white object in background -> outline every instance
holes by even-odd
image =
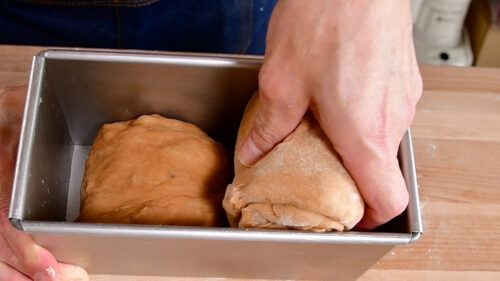
[[[414,23],[413,32],[418,63],[461,66],[468,66],[472,65],[473,57],[470,41],[467,31],[463,27],[464,22],[471,0],[423,0],[416,22]]]
[[[456,46],[447,48],[436,48],[420,42],[418,40],[414,40],[417,59],[419,63],[439,65],[467,66],[471,66],[473,62],[473,56],[469,38],[468,33],[464,28],[463,30],[460,43]]]
[[[422,2],[424,0],[410,0],[412,18],[412,22],[415,23],[417,19],[421,8]]]
[[[428,46],[444,48],[449,48],[457,46],[461,42],[463,23],[471,0],[423,0],[417,20],[414,26],[414,34],[420,43],[424,43]]]
[[[492,16],[492,22],[495,23],[500,26],[500,0],[490,0],[489,3],[491,8]]]

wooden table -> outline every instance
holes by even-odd
[[[415,121],[412,125],[424,228],[424,235],[414,244],[396,247],[361,277],[360,281],[385,280],[500,280],[500,69],[486,68],[464,68],[420,66],[424,81],[424,94],[418,105]],[[31,58],[41,47],[0,46],[0,86],[27,84]],[[137,277],[94,275],[90,280],[150,280],[154,281],[179,280],[222,280],[217,278],[201,279],[195,278]]]

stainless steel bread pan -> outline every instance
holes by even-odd
[[[87,153],[102,123],[131,119],[143,114],[157,113],[196,124],[231,151],[234,145],[238,126],[244,107],[258,85],[258,72],[262,61],[260,57],[160,53],[93,51],[89,50],[45,50],[34,57],[18,155],[12,200],[9,216],[15,226],[32,235],[37,243],[53,252],[59,261],[81,265],[93,274],[112,274],[225,277],[285,279],[355,280],[394,246],[410,243],[419,238],[422,228],[410,131],[406,134],[400,146],[399,159],[410,195],[410,204],[403,214],[375,232],[313,233],[295,231],[136,225],[100,224],[73,222],[79,211],[79,192]]]

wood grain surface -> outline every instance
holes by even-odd
[[[500,280],[500,69],[486,68],[467,68],[420,66],[424,81],[424,93],[418,105],[415,121],[412,126],[424,228],[424,235],[414,244],[396,247],[361,277],[359,281],[387,280]],[[44,48],[38,47],[12,46],[0,46],[0,87],[27,84],[31,57]],[[187,278],[93,275],[91,281],[114,281],[135,280],[162,281],[179,280],[183,281],[222,280],[221,278]]]

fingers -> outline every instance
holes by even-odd
[[[37,245],[28,234],[3,224],[0,226],[3,239],[0,239],[0,243],[2,248],[0,259],[12,268],[19,272],[19,274],[26,276],[36,281],[56,281],[75,280],[88,281],[88,276],[85,270],[77,266],[57,262],[53,255],[47,250]]]
[[[361,221],[356,228],[360,230],[369,230],[374,228],[387,222],[404,211],[408,204],[409,197],[406,185],[400,169],[398,161],[396,157],[388,158],[366,150],[357,148],[358,158],[344,158],[344,164],[355,181],[362,196],[365,202],[365,213]],[[338,154],[350,154],[350,152],[343,151]]]
[[[58,264],[60,272],[61,278],[57,279],[53,278],[56,270],[52,271],[50,267],[46,269],[45,274],[35,274],[32,279],[25,275],[6,263],[0,261],[0,281],[32,281],[30,280],[39,281],[50,280],[73,281],[88,281],[89,279],[88,275],[85,270],[77,266],[61,263]]]
[[[284,88],[268,87],[260,87],[260,106],[250,130],[239,151],[239,161],[246,166],[252,165],[265,154],[292,132],[297,126],[301,120],[307,109],[308,104],[308,100],[306,96],[296,91],[288,91]]]
[[[324,104],[319,104],[318,109],[315,113],[319,122],[325,133],[333,144],[335,149],[341,157],[345,167],[355,182],[365,203],[365,212],[361,222],[357,225],[357,229],[370,230],[387,222],[404,211],[408,203],[409,195],[399,164],[397,154],[399,143],[404,132],[405,124],[398,121],[394,123],[385,123],[380,119],[365,117],[377,114],[370,113],[364,115],[357,115],[349,117],[348,114],[332,114]]]
[[[88,281],[89,279],[87,272],[82,268],[81,267],[63,263],[59,263],[59,269],[62,277],[62,281]]]
[[[36,244],[29,235],[8,225],[5,223],[0,224],[3,239],[4,249],[8,249],[9,253],[2,251],[2,257],[0,257],[3,261],[20,272],[34,280],[40,281],[51,280],[61,280],[57,262],[50,252]]]
[[[0,281],[31,281],[31,279],[21,273],[12,267],[5,263],[0,261]]]
[[[84,270],[77,267],[64,264],[58,264],[55,258],[50,252],[36,244],[28,234],[14,228],[7,219],[7,213],[10,196],[15,155],[22,115],[22,110],[24,103],[26,91],[26,87],[8,87],[0,89],[0,281],[5,280],[33,280],[37,281],[54,280],[88,280],[88,276]]]

